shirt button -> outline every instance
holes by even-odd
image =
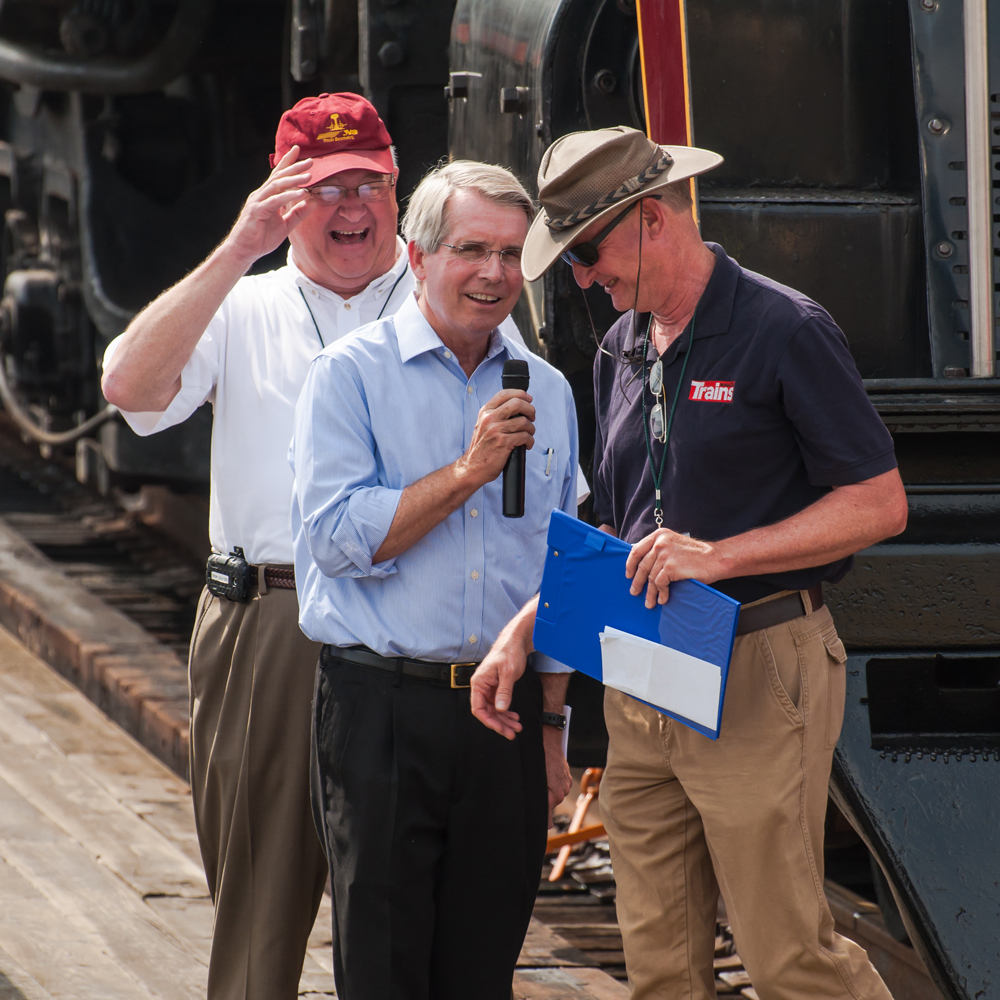
[[[311,289],[311,292],[313,296],[317,296],[318,293],[317,293],[316,289]]]
[[[473,388],[470,383],[467,387],[467,391],[468,395],[473,393]]]
[[[350,310],[352,308],[351,307],[350,303],[346,303],[345,302],[344,307],[346,310]]]
[[[474,644],[478,641],[478,637],[475,634],[471,634],[469,638],[469,643]]]
[[[472,581],[473,580],[478,580],[479,576],[478,571],[473,570],[471,574]]]
[[[478,510],[474,508],[470,511],[470,516],[474,518],[478,516]]]
[[[452,356],[451,352],[447,349],[444,353],[444,356],[449,360]]]

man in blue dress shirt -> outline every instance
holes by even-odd
[[[542,721],[562,709],[569,669],[539,655],[513,691],[524,729],[513,743],[479,725],[469,711],[469,678],[504,626],[540,588],[550,511],[576,512],[577,424],[571,389],[561,374],[498,331],[521,292],[520,252],[535,209],[515,176],[500,167],[459,161],[431,171],[413,194],[403,226],[418,290],[394,316],[369,325],[331,346],[313,361],[298,403],[290,456],[297,483],[292,515],[301,628],[322,644],[313,721],[316,809],[333,875],[334,967],[338,996],[351,1000],[506,1000],[539,882],[549,811],[571,784],[558,729]],[[512,448],[527,445],[524,517],[504,518],[500,476]],[[531,393],[501,389],[502,365],[511,357],[529,361]]]

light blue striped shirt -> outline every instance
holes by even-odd
[[[444,662],[480,661],[509,620],[540,589],[549,517],[555,506],[575,517],[578,449],[576,414],[571,390],[561,372],[494,330],[485,359],[469,379],[424,317],[412,296],[394,316],[368,325],[325,349],[312,363],[297,405],[290,459],[296,482],[292,521],[301,628],[309,638],[337,646],[365,645],[385,656],[402,656]],[[512,357],[529,361],[530,389],[536,411],[534,448],[526,454],[525,516],[519,519],[502,517],[502,478],[489,482],[406,552],[375,565],[371,560],[388,534],[403,488],[458,459],[469,445],[480,408],[500,391],[503,362]],[[538,654],[535,669],[556,672],[569,669]]]

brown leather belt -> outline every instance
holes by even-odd
[[[325,644],[321,650],[320,659],[322,666],[329,666],[337,660],[395,673],[403,676],[438,682],[454,689],[468,689],[478,663],[445,663],[416,660],[400,657],[386,658],[363,646],[341,648]]]
[[[736,632],[738,636],[770,627],[810,614],[810,609],[805,607],[800,592],[794,592],[750,607],[741,609]],[[813,611],[823,607],[822,585],[817,585],[807,591]]]
[[[264,566],[264,580],[267,588],[288,589],[295,590],[295,580],[294,569]],[[259,567],[252,564],[249,568],[249,575],[251,583],[255,585],[258,583]]]

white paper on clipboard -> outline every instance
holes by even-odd
[[[604,684],[710,729],[717,728],[722,688],[722,672],[718,666],[648,639],[606,626],[600,636]]]

